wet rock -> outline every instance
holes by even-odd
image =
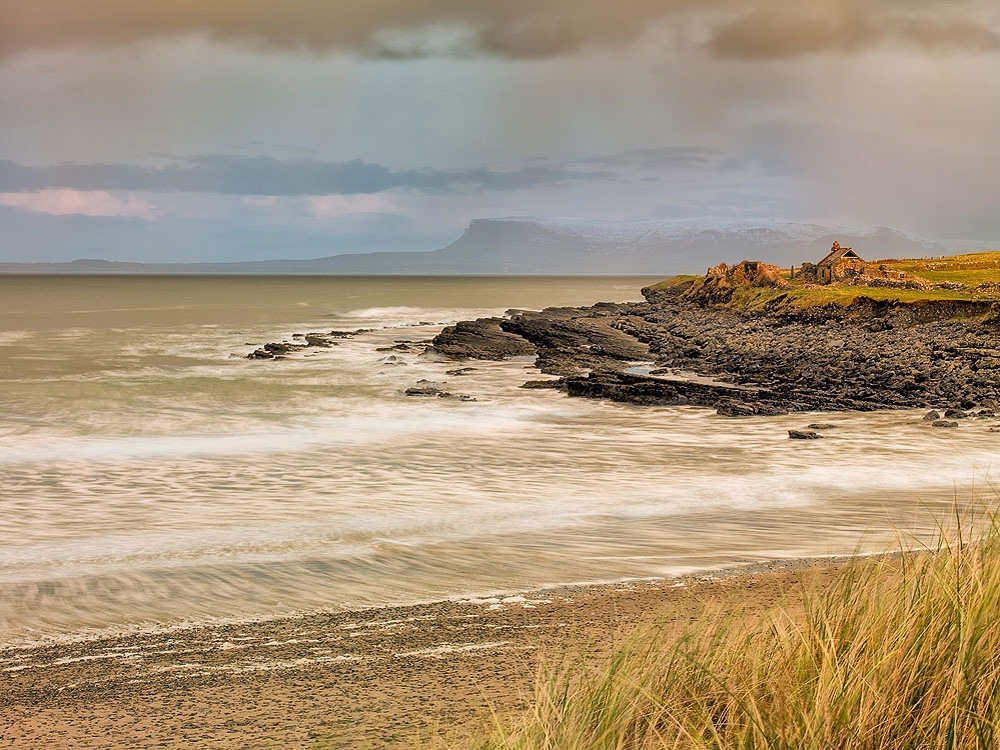
[[[958,426],[958,422],[954,421],[950,421],[945,419],[939,419],[931,423],[931,427],[942,428],[954,428]]]
[[[753,416],[757,413],[756,409],[751,405],[743,402],[733,401],[724,401],[717,406],[717,414],[721,415],[734,417]]]
[[[502,330],[500,326],[502,319],[496,318],[483,318],[472,321],[466,321],[447,327],[432,340],[434,349],[450,358],[463,359],[501,360],[516,356],[530,356],[535,354],[535,347],[520,335]]]
[[[337,344],[329,340],[329,339],[325,334],[313,333],[308,333],[303,337],[308,346],[326,348],[337,345]]]
[[[519,387],[526,389],[561,389],[564,385],[564,379],[560,378],[544,380],[528,380]]]
[[[411,346],[406,343],[398,343],[393,345],[384,347],[380,347],[376,348],[375,352],[403,351],[401,352],[411,351]]]
[[[474,402],[478,400],[474,397],[467,394],[455,394],[447,392],[440,392],[436,395],[440,398],[465,402]]]
[[[812,423],[807,426],[807,429],[812,430],[824,430],[835,429],[837,425],[830,423]]]
[[[567,377],[564,381],[567,394],[573,396],[608,399],[612,401],[648,405],[676,405],[689,403],[689,399],[684,395],[671,383],[619,373],[603,372],[590,373],[587,377]]]
[[[274,354],[262,348],[259,348],[247,355],[247,359],[254,360],[270,360],[275,358]]]
[[[761,416],[780,416],[789,414],[789,409],[785,407],[773,404],[759,403],[754,406],[756,415]]]
[[[264,350],[274,355],[283,355],[295,350],[306,348],[302,345],[299,345],[286,342],[275,342],[273,343],[268,343],[263,346]]]
[[[533,344],[539,352],[539,368],[552,374],[570,374],[555,370],[568,368],[579,371],[576,362],[589,362],[583,367],[619,367],[621,363],[649,359],[649,347],[623,328],[635,328],[636,323],[626,317],[615,317],[612,313],[627,313],[631,309],[627,306],[602,304],[582,311],[575,308],[549,308],[536,313],[525,313],[500,322],[502,329],[519,335]]]
[[[339,339],[350,338],[365,333],[371,332],[372,329],[357,329],[353,331],[332,330],[326,335],[332,338],[341,338]]]
[[[935,410],[931,410],[924,415],[923,420],[932,422],[940,420],[941,416],[939,412]]]
[[[946,410],[944,414],[944,418],[959,419],[963,419],[968,416],[964,410],[951,408]]]
[[[476,368],[470,367],[464,367],[446,371],[446,374],[450,376],[463,376],[476,371]]]
[[[821,435],[818,432],[812,431],[788,430],[789,439],[806,440],[820,439]]]
[[[431,381],[425,379],[421,379],[415,384],[404,391],[406,396],[427,397],[439,396],[440,394],[445,393],[442,388],[443,384]]]

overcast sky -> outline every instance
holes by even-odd
[[[610,219],[693,218],[805,221],[856,226],[891,226],[926,238],[1000,242],[1000,4],[975,0],[823,0],[801,3],[773,0],[320,0],[0,0],[0,260],[66,260],[81,257],[180,261],[322,256],[359,250],[431,250],[455,239],[472,218],[523,215]]]

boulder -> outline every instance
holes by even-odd
[[[932,427],[943,428],[954,428],[958,426],[958,423],[955,421],[951,421],[943,419],[939,419],[931,423]]]
[[[442,388],[443,384],[423,379],[404,391],[406,396],[426,397],[439,396],[445,393]]]
[[[789,439],[806,440],[811,440],[818,439],[822,436],[818,432],[812,431],[788,430]]]

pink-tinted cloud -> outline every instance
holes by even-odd
[[[56,215],[66,215],[71,214],[91,216],[138,217],[147,220],[154,220],[160,213],[154,205],[137,197],[133,194],[129,194],[124,198],[119,198],[106,191],[84,191],[67,188],[58,188],[27,192],[10,192],[0,193],[0,205],[41,213]]]
[[[352,214],[375,213],[395,213],[400,210],[394,200],[389,196],[383,193],[374,194],[346,195],[329,195],[309,196],[304,199],[306,209],[312,217],[319,219],[328,219]]]

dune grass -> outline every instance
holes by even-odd
[[[543,674],[531,711],[520,717],[498,723],[491,736],[475,745],[483,750],[531,749],[762,748],[1000,748],[1000,535],[992,518],[974,538],[960,529],[929,551],[855,560],[824,590],[806,590],[805,598],[764,616],[707,614],[696,626],[676,633],[663,630],[636,635],[599,666],[580,661]]]

